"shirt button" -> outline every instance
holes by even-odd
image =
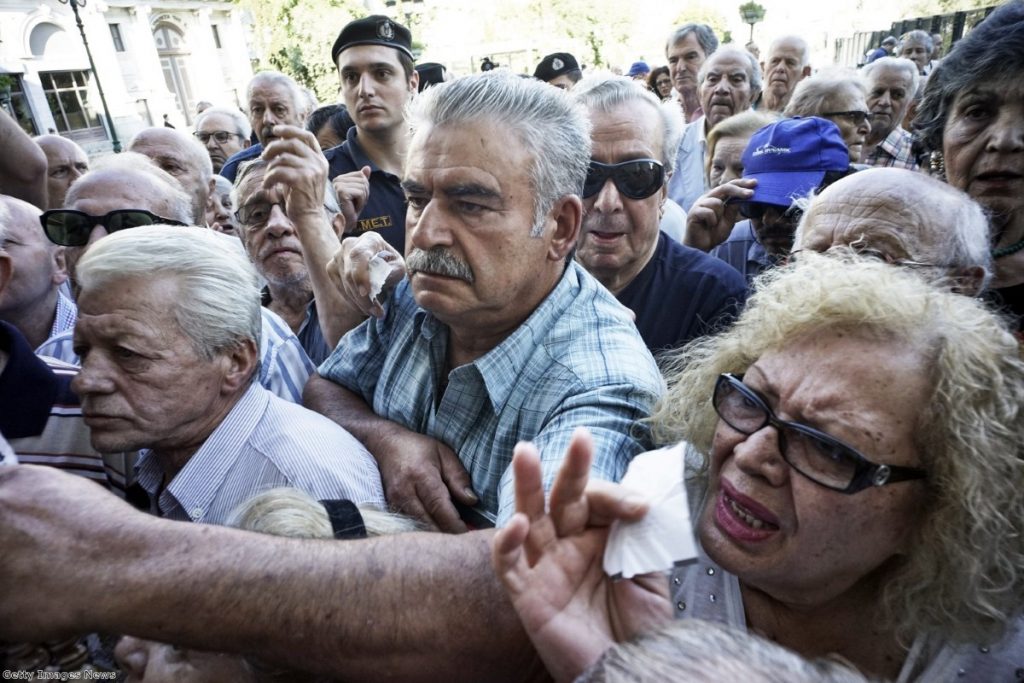
[[[189,513],[191,518],[194,520],[202,517],[204,512],[202,508],[195,508]]]

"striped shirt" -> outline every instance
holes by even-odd
[[[743,220],[736,224],[726,241],[711,250],[710,254],[732,266],[742,274],[746,280],[749,289],[754,278],[766,269],[772,267],[775,263],[757,239],[752,225],[749,220]]]
[[[270,391],[284,399],[301,404],[304,386],[315,366],[311,362],[298,339],[285,322],[279,316],[264,308],[262,312],[262,325],[260,341],[261,362],[259,373],[259,383]],[[37,353],[53,357],[74,365],[80,365],[80,360],[73,350],[73,325],[76,320],[72,319],[66,329],[46,341],[37,349]]]
[[[56,307],[54,321],[49,336],[51,338],[73,328],[77,318],[77,306],[72,299],[66,296],[58,288]],[[41,346],[36,349],[36,353],[42,353]]]
[[[913,149],[913,135],[898,125],[875,149],[864,161],[867,165],[878,167],[893,167],[916,171],[920,170]]]
[[[637,422],[646,416],[664,388],[662,379],[629,314],[608,291],[574,262],[568,266],[556,287],[517,330],[484,356],[449,372],[446,389],[441,375],[447,355],[448,328],[414,302],[408,280],[403,280],[391,295],[384,320],[369,319],[344,337],[318,373],[361,395],[378,415],[445,443],[459,456],[481,501],[478,509],[490,519],[503,524],[514,511],[514,491],[510,465],[514,445],[520,440],[533,440],[541,453],[544,485],[550,489],[575,427],[588,426],[595,440],[595,456],[590,475],[600,479],[618,481],[632,457],[643,450],[648,434]]]
[[[112,455],[106,458],[92,448],[89,429],[84,422],[78,396],[71,390],[70,384],[79,369],[55,359],[36,356],[16,328],[0,321],[0,347],[8,356],[0,378],[0,430],[8,440],[21,463],[51,466],[112,486],[123,495],[125,464],[123,454]]]
[[[318,499],[344,499],[385,509],[382,485],[375,461],[358,441],[335,423],[315,412],[281,399],[254,382],[242,395],[226,416],[167,486],[163,486],[164,473],[156,456],[150,451],[141,451],[136,480],[150,496],[154,512],[171,519],[222,525],[236,507],[258,493],[281,486],[296,487]]]

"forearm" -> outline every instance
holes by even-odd
[[[489,531],[455,537],[421,533],[357,541],[302,541],[256,536],[224,528],[159,521],[148,525],[147,533],[110,561],[109,572],[117,577],[112,594],[97,594],[91,605],[80,604],[84,613],[99,617],[87,627],[107,632],[122,632],[185,646],[246,654],[297,669],[323,673],[343,681],[507,681],[544,679],[544,674],[489,564]],[[89,583],[101,587],[107,582],[96,575]]]
[[[32,204],[43,210],[47,210],[47,161],[44,153],[20,127],[15,120],[4,111],[0,111],[0,147],[4,152],[0,157],[0,193],[19,198]]]
[[[303,248],[304,257],[312,286],[322,333],[330,347],[335,347],[343,335],[358,325],[365,319],[365,315],[355,306],[350,303],[330,279],[327,268],[332,257],[340,247],[340,242],[328,223],[322,216],[300,221],[297,225],[299,238]]]
[[[408,431],[399,424],[377,415],[361,396],[340,385],[317,374],[312,374],[304,388],[303,401],[305,406],[327,417],[344,428],[364,444],[375,457],[380,453],[388,452],[386,441],[397,433]]]

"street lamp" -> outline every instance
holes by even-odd
[[[765,8],[756,2],[751,1],[740,6],[739,10],[742,20],[750,26],[750,37],[749,41],[753,43],[753,33],[754,25],[763,20],[765,13]]]
[[[62,4],[70,4],[84,45],[92,72],[94,76],[107,123],[111,134],[113,151],[118,154],[121,150],[121,144],[117,136],[116,130],[106,102],[104,94],[96,68],[94,63],[81,19],[77,8],[86,6],[86,0],[58,0]]]

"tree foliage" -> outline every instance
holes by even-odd
[[[239,0],[239,4],[252,15],[256,48],[259,58],[255,68],[277,70],[289,75],[302,85],[312,90],[321,102],[337,102],[339,83],[335,65],[331,63],[330,51],[339,31],[347,22],[366,14],[365,8],[356,0],[318,0],[314,3],[303,0]]]

